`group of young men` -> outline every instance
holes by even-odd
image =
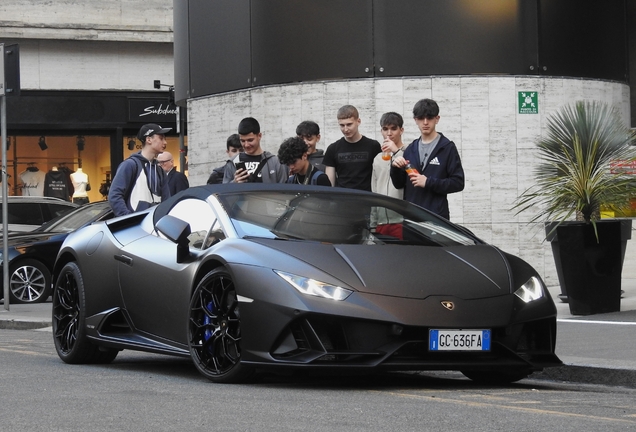
[[[405,199],[450,220],[447,194],[462,191],[464,187],[464,172],[456,145],[435,129],[440,119],[438,103],[430,99],[422,99],[415,104],[412,114],[421,135],[410,144],[402,143],[403,117],[395,112],[384,113],[379,122],[384,140],[382,144],[361,134],[359,130],[361,120],[357,109],[349,104],[338,109],[337,118],[343,137],[328,146],[325,152],[315,148],[320,139],[320,126],[312,121],[304,121],[298,125],[295,136],[287,139],[281,144],[276,156],[261,147],[262,134],[259,122],[251,117],[244,118],[239,124],[237,134],[230,135],[226,144],[228,159],[226,164],[213,170],[207,184],[256,182],[269,183],[291,183],[343,187],[370,191]],[[139,131],[139,138],[144,144],[142,150],[122,163],[113,180],[109,199],[118,216],[118,208],[128,213],[146,208],[165,197],[153,182],[152,168],[155,157],[164,168],[169,168],[173,157],[165,151],[165,135],[169,130],[156,125],[146,125]],[[122,186],[131,185],[130,191]]]

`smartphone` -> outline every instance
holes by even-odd
[[[236,163],[236,169],[237,171],[241,169],[246,170],[246,166],[245,162],[240,162]]]

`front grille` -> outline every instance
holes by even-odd
[[[445,362],[473,362],[477,360],[487,362],[507,361],[514,362],[530,362],[535,358],[553,354],[556,329],[555,318],[492,329],[492,344],[490,352],[459,352],[429,351],[428,346],[429,327],[403,327],[396,324],[347,319],[338,317],[308,316],[297,320],[288,327],[272,352],[273,358],[284,361],[318,365],[323,364],[334,364],[367,366],[378,365],[439,365]]]

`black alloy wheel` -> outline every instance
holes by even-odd
[[[11,265],[9,274],[10,298],[10,302],[16,304],[24,304],[44,302],[50,296],[51,280],[50,272],[44,264],[34,259],[25,259]]]
[[[235,287],[230,275],[225,268],[221,267],[208,273],[198,285],[193,294],[190,306],[190,315],[188,331],[190,353],[197,369],[209,380],[220,383],[239,382],[243,381],[250,377],[254,370],[241,364],[241,332],[239,306]]]
[[[87,340],[85,325],[85,292],[83,280],[80,270],[75,262],[69,262],[63,267],[57,280],[53,293],[52,316],[52,328],[55,347],[59,357],[65,362],[71,364],[102,363],[111,363],[120,351],[112,349],[101,349]]]

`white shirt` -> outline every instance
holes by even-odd
[[[46,174],[42,171],[31,171],[27,170],[20,174],[20,178],[22,182],[22,196],[44,196],[44,188],[45,178]]]

